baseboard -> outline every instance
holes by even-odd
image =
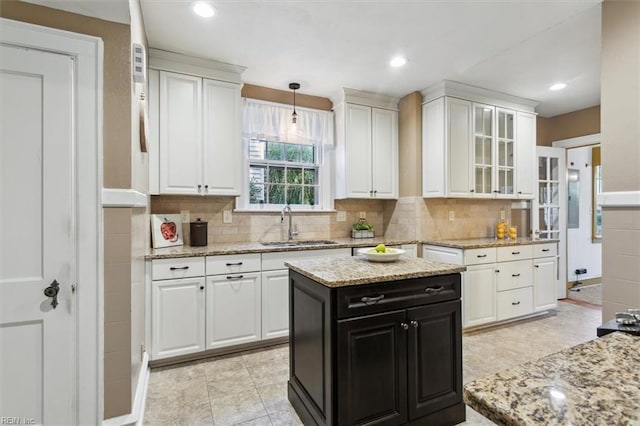
[[[149,377],[149,372],[150,370],[148,365],[149,361],[148,353],[144,352],[139,374],[134,401],[131,413],[125,415],[107,419],[102,422],[102,426],[128,426],[132,425],[141,426],[143,423]]]
[[[577,288],[589,286],[597,284],[601,284],[602,280],[602,277],[596,277],[592,278],[587,278],[577,281],[569,281],[566,286],[567,290],[569,290],[573,288]]]

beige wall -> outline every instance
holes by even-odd
[[[130,66],[130,26],[22,2],[2,0],[0,11],[1,17],[99,37],[104,41],[103,98],[103,186],[110,188],[129,188],[135,180],[137,189],[145,191],[145,162],[138,150],[137,157],[132,156],[132,92]],[[140,272],[141,260],[132,263],[132,249],[136,252],[139,259],[141,243],[135,243],[148,234],[146,223],[142,228],[140,221],[132,222],[132,209],[105,208],[104,213],[104,380],[104,417],[110,418],[131,412],[132,390],[140,363],[132,360],[133,353],[139,358],[139,349],[132,350],[132,304],[132,275],[137,283],[144,283],[144,269]],[[140,296],[137,290],[136,304],[140,304]],[[140,318],[136,319],[136,327],[139,328]],[[132,170],[136,171],[136,177],[132,177]]]
[[[600,105],[548,118],[540,117],[537,118],[537,145],[547,146],[551,146],[552,142],[565,139],[593,134],[600,133]]]
[[[640,191],[640,82],[640,1],[605,1],[602,6],[602,59],[601,80],[602,154],[603,188],[605,192],[618,191]],[[617,311],[640,307],[640,206],[624,208],[603,208],[603,320],[611,319]]]
[[[402,98],[399,102],[398,124],[399,160],[400,167],[399,174],[399,193],[401,197],[421,196],[422,192],[422,148],[421,144],[422,136],[422,95],[418,92],[413,92]]]

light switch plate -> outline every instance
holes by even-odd
[[[188,210],[181,210],[181,219],[182,223],[190,223],[190,211]]]
[[[230,210],[223,210],[223,223],[228,224],[232,223],[232,211]]]
[[[346,212],[344,211],[338,211],[337,214],[336,221],[339,222],[345,222],[346,220]]]
[[[453,210],[452,210],[450,211],[449,212],[449,221],[453,221],[455,218],[455,214]]]

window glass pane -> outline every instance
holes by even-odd
[[[551,203],[549,204],[555,205],[559,205],[559,184],[557,183],[551,183],[550,185],[551,199]]]
[[[316,171],[314,170],[305,169],[304,172],[304,181],[303,183],[308,185],[312,185],[316,184]]]
[[[540,205],[544,205],[548,203],[547,187],[547,183],[539,183],[539,197],[538,201]]]
[[[549,180],[553,180],[555,181],[559,180],[559,176],[558,175],[559,171],[558,166],[558,158],[550,157],[550,163],[551,179]]]
[[[287,203],[290,204],[302,204],[302,188],[304,187],[297,185],[293,186],[287,186]]]
[[[482,131],[483,125],[483,109],[479,107],[475,107],[475,133],[477,134],[481,134],[484,132]]]
[[[303,200],[303,204],[312,205],[316,204],[315,203],[316,197],[317,187],[311,187],[306,186],[304,189]]]
[[[499,115],[498,120],[499,118],[498,127],[498,137],[503,139],[506,135],[505,129],[506,125],[505,120],[505,114],[501,112]]]
[[[268,181],[271,183],[284,183],[285,181],[285,168],[283,167],[276,167],[273,166],[269,167],[268,177]]]
[[[476,137],[475,140],[475,163],[478,164],[482,164],[484,163],[483,158],[483,138],[481,137]]]
[[[513,123],[514,118],[513,114],[507,114],[506,125],[506,137],[511,140],[515,139],[514,138],[513,129],[514,131],[514,121]]]
[[[548,230],[548,226],[546,218],[546,208],[540,208],[539,211],[539,223],[540,231]]]
[[[252,138],[249,143],[249,158],[254,159],[265,159],[265,152],[266,142],[257,140]]]
[[[285,185],[280,185],[273,184],[268,186],[268,203],[273,204],[286,204],[285,195]]]
[[[256,183],[250,182],[249,187],[249,196],[251,204],[261,204],[266,202],[265,197],[265,185]]]
[[[284,143],[268,142],[267,147],[267,160],[284,160]]]
[[[490,136],[494,135],[493,134],[492,130],[492,113],[491,109],[487,108],[483,108],[484,116],[484,134]]]
[[[554,208],[549,208],[549,213],[550,225],[549,229],[554,230],[558,230],[559,228],[559,208],[558,208],[552,207]]]
[[[490,138],[485,138],[484,145],[484,159],[483,164],[488,165],[492,163],[491,157],[492,159],[492,151],[491,147],[492,143],[492,139]]]
[[[288,168],[287,171],[287,183],[302,184],[302,169],[300,168]]]
[[[315,154],[314,156],[315,147],[313,146],[301,146],[301,157],[300,162],[307,163],[314,163],[315,161]]]
[[[514,148],[514,144],[513,142],[509,142],[506,146],[506,165],[513,168],[514,162],[513,160],[514,156],[513,152]]]
[[[300,162],[300,146],[298,145],[290,144],[286,144],[285,150],[286,154],[285,159],[287,160],[285,161],[296,162]]]
[[[547,176],[547,157],[539,157],[538,160],[538,165],[539,175],[538,179],[543,181],[548,179]]]

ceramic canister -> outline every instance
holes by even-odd
[[[208,223],[199,218],[194,222],[190,222],[190,246],[207,246],[208,243],[207,238],[207,233]]]

